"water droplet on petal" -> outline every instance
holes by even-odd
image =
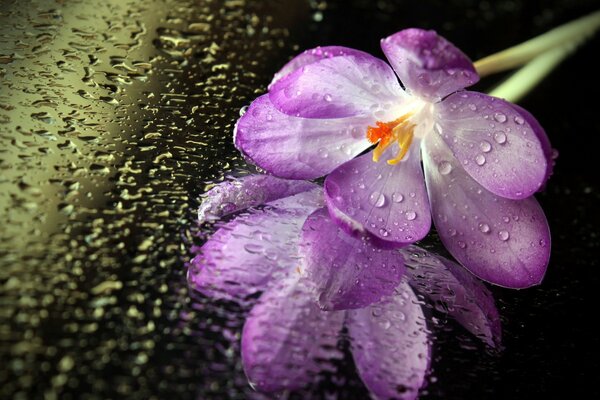
[[[486,153],[490,152],[492,148],[491,144],[487,141],[485,141],[485,140],[481,142],[479,146],[481,150],[485,153]]]
[[[475,111],[477,110],[477,106],[474,104],[472,103],[468,105],[468,107],[471,111]]]
[[[514,117],[514,120],[516,124],[521,125],[524,123],[524,119],[520,116],[518,116],[518,115]]]
[[[410,221],[415,220],[417,215],[414,211],[407,211],[405,215],[406,219]]]
[[[498,232],[498,237],[499,235],[500,240],[505,241],[507,241],[508,240],[510,236],[508,231],[503,230]]]
[[[505,133],[500,131],[495,133],[494,138],[497,143],[502,144],[506,143],[507,138]]]
[[[486,160],[484,155],[480,154],[476,156],[475,160],[477,165],[481,166],[485,164]]]
[[[506,115],[500,112],[496,112],[494,115],[494,118],[497,122],[502,123],[506,122],[507,118]]]
[[[466,243],[462,241],[458,241],[458,246],[462,249],[466,248],[467,244],[466,246]]]
[[[332,101],[332,96],[329,94],[325,94],[324,97],[323,97],[325,101],[330,102]]]
[[[384,237],[386,237],[390,234],[389,233],[385,228],[381,228],[379,231],[379,234]]]
[[[440,174],[444,175],[448,175],[452,170],[452,166],[449,162],[445,161],[443,161],[438,164],[438,170]]]
[[[488,233],[490,232],[490,228],[488,224],[484,223],[480,223],[479,226],[479,230],[483,233]]]
[[[386,196],[381,193],[377,192],[372,192],[369,198],[370,203],[374,206],[379,208],[384,206],[386,201],[385,197]]]
[[[392,198],[393,202],[397,203],[401,203],[404,199],[404,196],[400,193],[396,192],[392,194]]]
[[[450,228],[449,230],[448,228],[448,232],[451,237],[456,236],[457,232],[455,229]]]

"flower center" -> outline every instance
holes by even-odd
[[[369,126],[366,135],[368,140],[373,144],[378,144],[373,151],[373,161],[378,162],[381,156],[386,149],[395,142],[399,145],[399,151],[396,157],[387,161],[387,164],[394,165],[400,162],[405,156],[413,140],[415,124],[410,122],[410,118],[414,112],[408,112],[397,119],[389,122],[385,122],[377,121],[375,127]]]

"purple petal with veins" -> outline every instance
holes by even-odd
[[[220,183],[206,192],[203,196],[203,200],[198,212],[198,223],[201,224],[210,220],[214,220],[238,211],[253,207],[302,192],[317,188],[318,185],[308,182],[287,180],[268,175],[249,175],[232,180],[228,180]]]
[[[501,328],[499,314],[491,294],[484,284],[462,267],[447,259],[415,246],[409,246],[399,250],[405,257],[407,269],[406,273],[412,288],[434,303],[439,311],[449,315],[462,325],[470,332],[492,347],[499,346],[501,339]]]
[[[470,271],[482,279],[495,284],[511,288],[523,288],[539,284],[544,276],[550,256],[550,235],[547,221],[541,208],[533,197],[521,200],[513,200],[500,197],[488,191],[476,182],[459,164],[440,136],[431,134],[425,139],[424,165],[434,221],[441,239],[445,246],[456,259]]]
[[[298,389],[315,380],[316,375],[325,370],[333,370],[332,360],[341,358],[342,354],[337,348],[338,336],[344,322],[344,312],[323,312],[313,300],[312,293],[305,279],[292,271],[292,274],[264,293],[249,315],[244,326],[242,336],[242,361],[245,372],[252,386],[260,391],[273,392]]]
[[[538,124],[528,115],[521,114],[513,105],[503,100],[480,93],[463,91],[450,96],[435,106],[436,114],[435,133],[439,134],[466,171],[480,184],[488,190],[502,197],[513,199],[521,199],[529,197],[539,189],[546,179],[550,159],[546,158],[546,153],[536,131],[540,129]]]
[[[323,59],[341,56],[350,55],[369,56],[368,54],[358,50],[341,46],[324,46],[315,48],[304,51],[295,57],[282,67],[274,76],[272,81],[269,86],[270,89],[277,81],[302,67]]]
[[[311,179],[320,177],[329,173],[339,165],[355,157],[370,146],[365,134],[367,127],[373,118],[362,116],[332,119],[313,119],[293,117],[282,113],[275,108],[266,94],[254,101],[236,125],[234,142],[237,148],[255,164],[269,172],[281,177],[295,179]]]
[[[400,282],[404,272],[404,259],[397,251],[383,250],[374,247],[368,238],[355,239],[342,231],[330,220],[327,210],[323,208],[316,211],[308,217],[302,229],[302,238],[300,247],[305,273],[317,290],[319,306],[326,310],[336,310],[361,308],[378,301],[385,296],[391,295]]]
[[[431,223],[429,205],[420,160],[419,142],[412,144],[406,157],[398,165],[389,165],[385,162],[395,156],[392,146],[388,148],[379,162],[373,162],[371,153],[360,156],[340,166],[325,179],[325,190],[326,202],[332,217],[346,232],[359,236],[366,233],[374,239],[377,245],[384,247],[396,247],[419,240],[428,233]]]
[[[468,57],[451,43],[433,31],[412,28],[403,30],[382,40],[381,46],[388,60],[407,90],[419,97],[435,102],[440,100],[447,95],[476,83],[479,79],[474,67]]]
[[[200,249],[200,254],[192,260],[188,273],[188,281],[193,288],[208,296],[215,298],[242,301],[253,295],[266,289],[269,285],[300,265],[297,252],[302,224],[311,213],[322,206],[322,195],[320,189],[299,194],[272,202],[263,210],[255,210],[248,214],[241,215],[221,227]]]
[[[297,117],[327,119],[357,116],[375,116],[374,120],[393,116],[393,109],[407,97],[392,70],[384,61],[364,53],[347,55],[324,59],[305,66],[285,76],[273,84],[269,92],[270,100],[277,109],[286,114]]]
[[[347,325],[353,357],[360,377],[375,398],[380,399],[417,399],[419,389],[423,386],[430,361],[430,348],[424,316],[417,298],[408,284],[404,282],[399,285],[395,294],[384,301],[361,309],[347,311]]]

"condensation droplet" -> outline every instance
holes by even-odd
[[[445,161],[443,161],[438,164],[438,170],[440,174],[444,175],[448,175],[452,170],[452,166],[449,162]]]
[[[508,240],[510,236],[508,231],[504,230],[498,232],[498,237],[499,235],[500,240],[505,241],[507,241]]]
[[[488,224],[484,223],[480,223],[479,226],[479,230],[483,233],[488,233],[490,232],[490,228]]]
[[[521,125],[524,123],[524,119],[520,116],[518,116],[518,115],[514,117],[514,120],[516,124]]]
[[[500,131],[495,133],[494,138],[497,143],[502,144],[506,143],[507,137],[505,133]]]
[[[406,219],[410,221],[415,220],[417,216],[417,214],[413,211],[407,211],[405,215]]]
[[[486,161],[485,156],[484,156],[481,154],[480,154],[476,156],[475,160],[476,164],[480,166],[484,165]]]
[[[386,196],[381,193],[377,192],[372,192],[369,198],[370,203],[374,206],[379,208],[384,206],[386,201],[385,197]]]
[[[400,193],[396,192],[392,194],[392,201],[396,203],[400,203],[404,200],[404,196]]]
[[[486,142],[485,140],[481,142],[479,146],[482,152],[486,153],[490,152],[492,148],[491,144],[487,141]]]
[[[507,118],[506,115],[500,112],[496,112],[494,115],[494,118],[497,122],[502,123],[506,122]]]

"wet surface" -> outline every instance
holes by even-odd
[[[150,1],[36,1],[4,1],[0,17],[0,203],[4,223],[0,235],[0,398],[132,398],[233,399],[254,396],[240,368],[238,339],[244,313],[231,304],[211,301],[189,294],[184,273],[199,197],[214,181],[243,165],[232,144],[231,133],[241,107],[263,92],[273,73],[298,50],[321,44],[343,44],[380,55],[379,39],[408,25],[437,29],[475,59],[521,41],[598,7],[598,2],[472,2],[300,1],[282,2],[154,0]],[[589,327],[599,304],[593,293],[598,282],[598,207],[600,184],[596,174],[599,125],[596,106],[583,97],[600,89],[592,59],[600,41],[594,38],[521,102],[542,122],[560,155],[555,175],[540,196],[553,232],[553,255],[543,286],[520,292],[494,289],[504,324],[504,352],[493,355],[452,322],[440,322],[434,349],[433,372],[423,398],[528,398],[535,394],[589,395],[598,391],[588,374],[598,368],[598,340]],[[290,398],[364,398],[364,391],[348,360],[339,362],[339,370],[305,393],[291,394]],[[495,78],[478,85],[483,91]]]

